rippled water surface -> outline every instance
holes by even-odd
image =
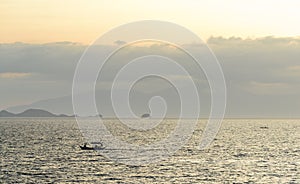
[[[1,118],[0,123],[0,161],[0,183],[40,183],[55,182],[59,183],[74,182],[101,183],[204,183],[231,183],[235,182],[242,183],[300,183],[300,120],[260,120],[256,119],[246,120],[225,120],[215,140],[207,150],[201,150],[197,149],[206,120],[199,121],[198,126],[189,142],[174,155],[160,162],[142,166],[130,166],[113,162],[106,158],[96,151],[81,151],[78,145],[85,142],[74,119],[40,119],[36,118],[28,119],[13,118],[9,119]],[[105,120],[106,125],[113,135],[132,144],[150,144],[167,136],[172,130],[176,124],[175,120],[169,119],[151,131],[134,131],[127,128],[115,120]]]

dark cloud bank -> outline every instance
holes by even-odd
[[[211,37],[207,42],[209,46],[217,57],[223,69],[227,85],[228,95],[226,117],[300,117],[300,37],[290,37],[282,38],[268,37],[253,39]],[[20,106],[8,109],[12,111],[17,112],[29,107],[44,108],[55,113],[63,113],[72,114],[71,98],[70,98],[73,76],[77,63],[87,46],[76,43],[68,42],[57,42],[59,43],[35,44],[18,43],[6,44],[0,44],[0,79],[1,89],[0,102],[1,100],[0,108],[6,108],[20,103],[29,104],[33,102],[40,101],[30,106]],[[141,110],[136,113],[147,112],[146,101],[140,100],[148,89],[137,85],[136,95],[138,100],[137,103],[133,104],[133,108]],[[166,97],[176,95],[171,93],[164,87],[157,85],[157,91],[151,93],[147,93],[147,97],[158,94]],[[210,97],[205,93],[209,90],[207,85],[199,86],[200,91],[203,95],[202,98]],[[209,110],[209,100],[203,100],[204,108],[202,115],[204,116]],[[103,114],[111,115],[111,109],[100,108]],[[106,105],[110,103],[99,94],[99,101]],[[105,85],[99,85],[98,88],[103,94],[108,93],[105,89]],[[149,80],[152,86],[155,86],[155,80]],[[176,107],[176,103],[170,100],[171,105]],[[177,112],[176,108],[175,110],[171,110],[170,114]],[[203,79],[200,75],[199,80]],[[110,67],[117,67],[113,65]]]

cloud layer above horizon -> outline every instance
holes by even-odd
[[[227,85],[228,94],[227,117],[300,117],[300,82],[300,37],[284,37],[280,38],[270,37],[266,37],[254,39],[243,39],[235,37],[228,38],[218,37],[211,37],[207,42],[208,46],[212,49],[219,61],[223,69]],[[31,103],[40,100],[70,95],[71,93],[72,81],[76,65],[87,46],[76,43],[68,42],[56,42],[58,43],[36,44],[16,43],[4,44],[0,44],[0,85],[1,83],[0,110],[12,106]],[[124,44],[122,40],[117,40],[115,45]],[[160,91],[159,86],[155,87]],[[162,86],[161,90],[165,90]],[[154,47],[151,49],[158,49]]]

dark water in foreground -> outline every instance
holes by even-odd
[[[216,139],[208,149],[202,150],[197,149],[205,121],[200,121],[197,129],[188,144],[186,145],[173,156],[161,162],[143,166],[129,166],[113,162],[102,156],[97,151],[81,151],[78,146],[84,142],[74,119],[2,119],[0,121],[0,161],[0,183],[46,183],[50,182],[61,183],[75,182],[98,183],[204,183],[245,183],[300,183],[300,120],[225,120]],[[146,132],[144,138],[141,132],[128,132],[114,120],[107,120],[106,125],[116,136],[131,143],[148,143],[164,137],[175,124],[175,120],[167,120],[166,124],[155,131]]]

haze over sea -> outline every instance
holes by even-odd
[[[80,150],[79,145],[85,141],[80,132],[74,118],[0,118],[0,136],[1,146],[0,179],[1,183],[45,183],[50,182],[60,183],[77,182],[100,183],[153,183],[157,182],[188,183],[294,183],[300,183],[300,120],[286,119],[225,119],[217,136],[213,143],[206,150],[197,150],[206,120],[200,120],[194,134],[187,144],[171,157],[160,162],[142,166],[130,166],[114,162],[102,156],[96,151]],[[105,125],[115,136],[132,144],[149,144],[165,137],[176,126],[176,119],[167,119],[151,131],[138,131],[130,130],[116,120],[107,118]]]

